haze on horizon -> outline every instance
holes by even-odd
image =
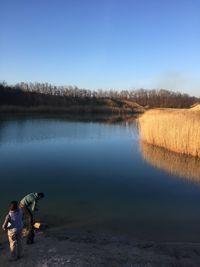
[[[0,47],[0,81],[4,80],[9,83],[26,82],[47,82],[59,85],[76,85],[81,88],[96,89],[109,89],[158,88],[163,88],[188,93],[192,95],[200,96],[200,81],[199,77],[200,69],[200,27],[200,0],[170,0],[166,1],[160,0],[95,0],[69,0],[65,1],[47,0],[20,0],[16,1],[2,0],[0,4],[1,15],[0,20],[0,34],[1,38]]]

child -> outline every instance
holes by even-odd
[[[10,244],[11,260],[16,260],[22,256],[22,238],[23,218],[23,213],[21,208],[18,208],[18,204],[17,201],[12,201],[9,206],[9,212],[5,219],[5,220],[2,227],[4,231],[8,230],[8,239]]]

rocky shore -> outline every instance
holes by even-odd
[[[150,241],[133,240],[132,238],[120,235],[114,235],[111,233],[104,231],[95,232],[91,230],[84,230],[55,228],[42,231],[38,231],[36,234],[35,244],[28,246],[24,244],[24,256],[16,262],[8,262],[9,252],[8,243],[5,239],[0,246],[0,266],[5,267],[9,266],[24,267],[47,267],[74,266],[78,267],[101,266],[118,267],[116,266],[145,267],[200,267],[200,243],[161,243]]]

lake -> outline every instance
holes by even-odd
[[[40,202],[40,212],[36,215],[50,226],[65,226],[69,228],[84,227],[88,229],[106,229],[114,232],[131,235],[136,238],[166,241],[199,241],[200,233],[200,183],[200,162],[193,158],[185,157],[149,146],[141,144],[136,119],[121,120],[109,118],[103,119],[86,118],[82,119],[53,116],[32,116],[8,116],[0,119],[0,170],[1,192],[0,197],[1,209],[0,218],[2,222],[7,210],[8,203],[12,200],[18,200],[30,192],[45,192],[46,197]]]

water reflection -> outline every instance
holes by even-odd
[[[141,141],[140,146],[143,158],[149,163],[154,166],[160,169],[162,169],[173,175],[174,175],[193,181],[200,183],[200,159],[191,156],[187,156],[169,151],[163,148],[161,148],[142,142]]]
[[[64,115],[56,116],[45,115],[21,116],[12,116],[0,117],[0,146],[2,145],[14,143],[30,143],[49,141],[47,140],[57,141],[63,139],[67,140],[68,139],[74,140],[87,139],[101,139],[106,136],[110,136],[110,132],[113,131],[113,135],[116,135],[116,132],[120,132],[122,125],[126,126],[127,130],[132,129],[131,125],[135,122],[136,117],[132,116],[108,116],[104,115],[94,116],[90,116],[86,115],[81,117],[77,116],[73,117],[69,115]],[[111,124],[116,126],[113,128],[108,126]],[[95,127],[97,130],[93,131]],[[101,125],[104,124],[104,127]]]
[[[60,115],[54,114],[55,115],[49,114],[24,114],[20,115],[20,114],[15,115],[11,114],[3,115],[0,114],[0,126],[5,122],[12,121],[16,121],[24,123],[24,120],[43,119],[47,120],[50,119],[56,119],[62,121],[84,122],[99,122],[111,124],[121,122],[132,123],[137,117],[138,119],[138,115],[134,115],[118,114],[120,115],[115,114],[111,115],[103,114],[96,114],[94,115],[90,114],[86,114],[80,115],[76,114],[70,115],[72,114],[58,114]]]
[[[28,115],[0,119],[0,173],[1,189],[0,200],[1,204],[0,221],[7,212],[7,204],[13,199],[19,199],[30,191],[45,191],[46,199],[42,204],[38,216],[50,226],[84,227],[97,229],[104,228],[132,235],[139,238],[165,240],[197,240],[200,235],[199,225],[200,221],[199,207],[195,204],[200,202],[200,187],[193,183],[185,183],[160,170],[155,168],[143,161],[139,148],[139,140],[137,124],[133,117],[127,117],[118,123],[110,123],[119,121],[121,117],[84,117],[68,118],[64,116],[32,116]],[[195,168],[192,163],[184,161],[183,165],[187,165],[194,172]],[[143,154],[148,158],[154,158],[151,153],[144,149]],[[65,209],[58,209],[58,207],[65,207]],[[164,162],[168,161],[164,157]],[[170,159],[174,163],[175,159]],[[163,157],[158,155],[159,159]]]

